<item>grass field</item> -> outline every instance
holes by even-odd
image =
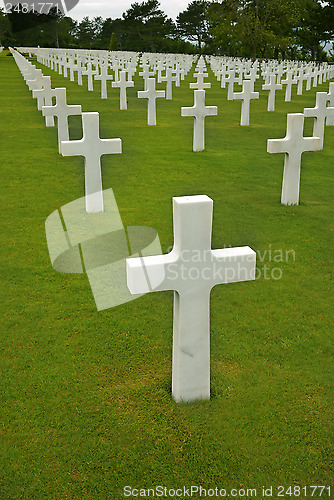
[[[157,100],[157,127],[146,126],[147,100],[135,98],[144,85],[137,75],[135,88],[128,90],[128,111],[119,111],[119,89],[109,89],[109,99],[102,102],[98,84],[93,93],[38,64],[52,80],[52,87],[67,87],[68,104],[81,104],[83,111],[99,111],[102,138],[122,138],[123,154],[103,157],[103,188],[113,188],[124,225],[152,226],[159,232],[163,253],[173,244],[172,196],[206,194],[214,200],[213,248],[248,245],[258,253],[256,281],[214,287],[211,296],[211,401],[177,405],[171,398],[171,379],[173,292],[148,294],[132,302],[98,313],[86,275],[59,274],[51,267],[45,235],[44,222],[53,211],[84,195],[83,158],[58,155],[56,128],[47,128],[12,57],[0,54],[1,194],[1,277],[2,281],[0,441],[0,500],[29,499],[122,499],[125,485],[137,488],[198,486],[242,490],[234,498],[253,498],[246,488],[257,488],[257,497],[262,497],[262,487],[274,487],[272,498],[279,498],[277,487],[321,485],[329,486],[333,477],[332,460],[333,303],[334,127],[326,127],[323,151],[303,154],[302,162],[300,206],[287,207],[280,204],[284,155],[266,153],[266,139],[285,137],[286,114],[315,106],[315,91],[328,91],[328,82],[297,97],[294,89],[292,102],[284,103],[284,90],[277,93],[276,112],[267,112],[267,95],[257,83],[260,99],[251,103],[250,127],[239,127],[241,101],[226,101],[226,92],[210,73],[212,88],[207,91],[206,105],[218,105],[218,116],[206,119],[206,151],[197,154],[192,151],[193,119],[180,117],[180,107],[193,105],[191,71],[180,88],[175,88],[173,101]],[[70,118],[70,139],[80,138],[80,118]],[[312,134],[312,119],[306,119],[305,135]],[[311,498],[311,489],[307,489],[299,498]]]

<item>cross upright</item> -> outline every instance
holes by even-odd
[[[42,106],[42,112],[43,116],[57,116],[58,138],[58,143],[60,148],[61,141],[69,141],[68,117],[72,115],[80,115],[82,111],[81,105],[68,105],[66,98],[66,88],[57,88],[54,89],[56,100],[56,104],[53,106]]]
[[[172,82],[176,82],[178,81],[178,77],[177,76],[173,76],[173,71],[171,67],[167,67],[166,70],[166,75],[160,77],[160,82],[165,82],[166,80],[166,100],[172,100]]]
[[[217,106],[205,106],[205,90],[194,90],[194,106],[190,107],[181,107],[181,116],[193,116],[194,118],[193,146],[193,151],[203,151],[205,144],[205,117],[210,116],[217,115],[218,111]]]
[[[242,126],[249,126],[250,104],[251,99],[259,99],[259,92],[254,92],[254,85],[253,81],[249,80],[243,80],[243,88],[242,92],[238,93],[234,93],[234,99],[242,99],[241,119],[240,124]]]
[[[276,83],[276,74],[271,74],[270,76],[269,83],[267,84],[262,85],[262,89],[265,90],[269,90],[268,101],[268,105],[267,110],[270,111],[274,111],[275,109],[275,96],[276,90],[278,90],[282,89],[282,84],[280,84]]]
[[[196,77],[197,81],[193,83],[190,83],[189,86],[192,89],[203,90],[207,88],[211,88],[211,83],[207,82],[204,82],[204,78],[208,77],[208,73],[196,73],[195,72],[194,77]]]
[[[120,110],[127,110],[127,88],[130,87],[134,87],[134,83],[131,79],[129,82],[126,78],[126,72],[127,71],[123,70],[119,72],[119,80],[116,82],[112,82],[112,87],[119,87],[120,89]]]
[[[146,84],[147,82],[147,89],[144,91],[138,91],[138,98],[148,98],[148,125],[156,126],[156,98],[165,98],[165,91],[160,91],[156,90],[155,85],[156,83],[155,78],[148,78]]]
[[[296,78],[298,83],[297,90],[297,95],[302,95],[303,91],[303,83],[306,78],[306,76],[304,73],[304,69],[302,68],[300,68],[298,72],[298,74]]]
[[[86,211],[89,213],[98,213],[104,211],[103,200],[102,180],[101,169],[101,156],[107,154],[117,154],[122,153],[122,144],[121,139],[100,139],[99,132],[99,113],[94,112],[90,113],[82,113],[83,139],[75,141],[61,141],[60,153],[64,156],[85,156],[85,191]]]
[[[107,94],[107,81],[110,80],[110,82],[113,78],[113,76],[108,74],[108,64],[102,64],[100,68],[100,74],[94,76],[95,81],[96,80],[101,81],[101,99],[107,99],[108,95]]]
[[[37,69],[35,70],[34,79],[30,80],[27,80],[26,82],[30,91],[34,90],[41,89],[43,85],[43,74],[41,70],[39,69]]]
[[[148,89],[147,88],[147,82],[148,78],[153,77],[155,73],[154,71],[150,71],[150,69],[149,65],[145,64],[143,64],[142,67],[142,71],[138,73],[140,77],[141,75],[144,80],[144,90]]]
[[[285,80],[281,80],[281,84],[286,85],[285,101],[288,102],[292,101],[291,100],[291,93],[292,85],[293,85],[298,83],[296,79],[294,78],[293,77],[293,72],[290,70],[289,69],[286,73],[286,78]]]
[[[324,135],[325,121],[327,117],[334,118],[334,107],[327,107],[328,98],[328,94],[325,92],[316,92],[316,104],[314,108],[304,108],[304,117],[313,117],[314,119],[313,136],[320,138],[321,142],[321,149],[323,149]]]
[[[76,70],[78,74],[78,78],[77,82],[79,86],[82,86],[83,84],[82,75],[86,68],[85,67],[82,63],[82,60],[79,58],[77,59]]]
[[[36,89],[32,91],[33,97],[33,98],[37,99],[37,108],[40,112],[41,111],[43,105],[52,105],[52,102],[49,104],[45,102],[46,97],[47,97],[52,90],[53,94],[51,97],[55,97],[54,91],[51,87],[51,80],[50,76],[43,76],[42,80],[42,84],[41,88]]]
[[[329,84],[328,101],[330,107],[334,107],[334,82],[330,82]],[[334,125],[334,117],[332,117],[328,116],[326,119],[326,124],[327,126],[331,126]]]
[[[51,80],[50,76],[45,76],[47,77],[43,77],[43,88],[41,89],[33,90],[33,97],[38,99],[38,109],[41,111],[43,108],[43,106],[52,106],[52,98],[57,96],[56,95],[55,89],[52,89],[51,84]],[[45,117],[46,127],[54,127],[54,115],[49,115]]]
[[[174,245],[170,254],[127,259],[127,283],[131,294],[170,290],[174,290],[172,385],[172,397],[177,402],[187,402],[210,399],[210,292],[215,285],[255,279],[256,253],[249,247],[242,247],[211,250],[211,244],[213,201],[207,195],[173,197]]]
[[[235,70],[228,70],[228,74],[229,76],[227,82],[228,80],[228,89],[227,100],[233,100],[234,90],[234,85],[237,81],[237,79],[235,74]]]
[[[221,84],[221,88],[225,88],[226,87],[226,83],[228,83],[230,78],[229,74],[228,74],[227,70],[223,69],[222,70],[220,78]]]
[[[92,91],[94,90],[93,85],[93,76],[98,74],[98,70],[97,69],[93,70],[92,68],[92,64],[90,61],[87,65],[87,69],[83,71],[82,70],[82,75],[87,76],[88,76],[88,91]]]
[[[301,168],[301,156],[304,151],[317,151],[321,149],[321,141],[319,137],[303,137],[304,123],[304,113],[287,114],[287,129],[285,138],[281,139],[269,139],[267,143],[267,152],[272,153],[285,153],[284,169],[281,199],[281,203],[287,205],[294,205],[299,203],[300,170]]]

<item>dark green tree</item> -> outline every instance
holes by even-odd
[[[301,46],[303,57],[321,61],[327,57],[323,50],[324,46],[330,41],[333,40],[334,30],[334,4],[333,0],[327,2],[323,2],[318,0],[305,0],[301,21],[296,30],[296,37],[297,43]]]
[[[175,25],[160,8],[160,4],[158,0],[147,0],[140,3],[133,3],[127,11],[123,15],[122,33],[123,37],[122,49],[128,50],[149,51],[154,52],[162,50],[165,43],[165,39],[172,38],[175,34]]]
[[[117,51],[118,49],[118,45],[115,33],[113,31],[110,38],[109,51]]]
[[[205,0],[193,0],[188,6],[186,10],[180,13],[177,17],[176,21],[178,30],[181,38],[196,42],[198,46],[198,50],[201,55],[203,46],[203,45],[208,42],[210,37],[209,32],[208,11],[210,3]]]

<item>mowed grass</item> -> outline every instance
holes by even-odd
[[[48,128],[13,60],[3,52],[0,57],[1,189],[1,266],[2,288],[0,442],[0,499],[122,499],[125,484],[139,489],[162,485],[168,488],[197,485],[207,488],[257,488],[259,497],[263,486],[330,485],[332,477],[332,417],[333,249],[334,127],[326,127],[323,151],[303,154],[302,162],[300,206],[284,207],[280,202],[284,155],[266,153],[267,139],[285,137],[287,114],[315,106],[315,91],[328,91],[328,81],[298,97],[294,88],[292,103],[284,103],[284,90],[277,93],[276,112],[267,112],[267,94],[257,82],[260,99],[251,103],[250,127],[239,127],[241,101],[227,101],[225,93],[210,71],[211,89],[207,91],[206,105],[218,105],[218,116],[206,119],[206,149],[199,154],[192,151],[193,118],[180,117],[180,107],[193,105],[192,71],[179,88],[173,88],[173,101],[157,100],[157,127],[147,127],[147,101],[135,96],[144,86],[137,75],[135,88],[128,90],[128,111],[119,111],[119,90],[108,87],[110,99],[101,101],[98,83],[92,93],[38,63],[44,74],[51,76],[53,87],[67,87],[68,104],[81,104],[83,111],[99,111],[101,138],[122,138],[123,154],[103,157],[103,186],[114,190],[124,225],[153,227],[159,232],[163,253],[173,244],[172,196],[205,194],[214,199],[213,248],[248,245],[258,253],[256,281],[214,287],[211,296],[211,401],[177,405],[171,398],[173,292],[153,293],[112,309],[97,312],[87,276],[56,273],[51,267],[44,229],[45,219],[58,208],[84,195],[83,158],[58,155],[56,129]],[[70,118],[70,135],[73,140],[81,137],[80,118]],[[312,119],[306,119],[305,134],[312,135]]]

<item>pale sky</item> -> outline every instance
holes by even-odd
[[[114,19],[122,17],[122,13],[128,9],[133,2],[141,3],[143,0],[94,0],[79,0],[79,3],[67,14],[72,18],[79,21],[86,16],[93,18],[99,16],[105,19],[109,17]],[[174,20],[179,13],[187,8],[191,0],[160,0],[160,7],[162,11]]]

